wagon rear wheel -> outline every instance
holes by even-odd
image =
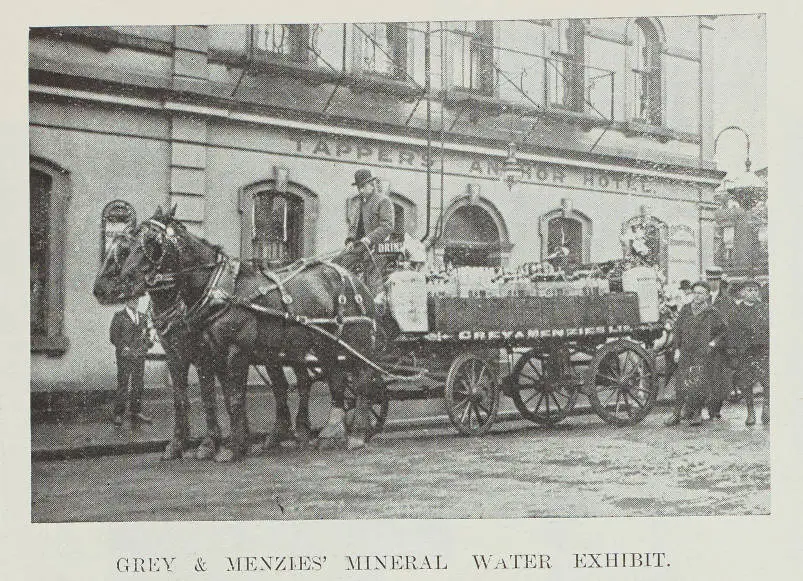
[[[515,364],[510,379],[510,395],[516,407],[523,417],[539,424],[554,425],[570,414],[575,404],[579,387],[581,383],[572,371],[570,359],[570,352],[567,346],[559,345],[546,354],[534,349],[523,354]]]
[[[492,425],[497,414],[500,389],[496,367],[486,355],[472,352],[463,352],[454,359],[447,376],[444,392],[447,413],[452,423],[462,435],[478,435],[486,433]]]
[[[371,389],[369,395],[370,400],[369,403],[368,415],[369,429],[367,430],[366,441],[382,431],[387,417],[389,405],[389,400],[387,392],[383,385]],[[347,381],[344,387],[344,408],[345,416],[344,420],[347,430],[350,431],[354,423],[354,419],[356,404],[356,395],[350,381]]]
[[[598,349],[587,371],[586,388],[590,403],[597,414],[607,422],[619,426],[634,425],[645,418],[656,403],[658,388],[656,378],[654,358],[638,343],[624,338],[605,344]]]

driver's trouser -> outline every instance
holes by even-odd
[[[372,258],[367,249],[359,247],[342,254],[332,261],[354,272],[357,266],[361,267],[364,273],[364,282],[367,285],[373,296],[377,296],[383,289],[383,285],[382,274],[387,261],[386,257],[375,253]]]

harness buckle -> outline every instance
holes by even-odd
[[[295,318],[298,323],[302,325],[307,325],[309,321],[308,317],[304,315],[297,315]]]

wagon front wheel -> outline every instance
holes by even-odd
[[[366,437],[366,441],[378,434],[382,431],[387,417],[389,405],[389,399],[387,391],[383,387],[370,390],[368,412],[368,428]],[[351,430],[354,424],[356,403],[357,396],[349,380],[344,387],[344,407],[345,415],[344,420],[347,430]]]
[[[658,389],[654,358],[638,343],[625,338],[605,344],[599,348],[587,371],[586,390],[590,403],[597,414],[608,423],[620,426],[637,424],[647,416],[656,402]]]
[[[478,435],[486,433],[492,425],[497,414],[500,390],[497,371],[489,359],[476,353],[464,352],[457,356],[449,369],[444,390],[446,409],[451,422],[460,433],[466,435]]]

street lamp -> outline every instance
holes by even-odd
[[[745,172],[723,180],[717,190],[721,206],[714,213],[716,227],[715,234],[714,264],[723,268],[729,276],[752,276],[767,272],[768,260],[766,240],[767,214],[766,210],[767,186],[759,177],[750,171],[750,138],[745,130],[737,126],[729,126],[720,131],[714,142],[714,154],[720,135],[729,130],[737,130],[745,136],[746,144]]]
[[[750,155],[750,139],[749,135],[745,130],[738,126],[733,125],[726,127],[720,131],[717,135],[715,139],[714,146],[714,156],[716,152],[718,141],[722,134],[730,130],[735,130],[741,132],[745,136],[746,142],[746,148],[745,169],[746,173],[750,171],[751,164]]]

